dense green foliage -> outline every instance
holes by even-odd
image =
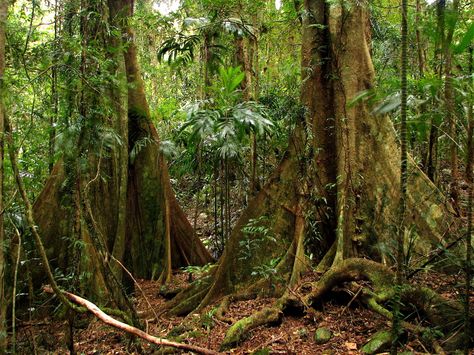
[[[307,111],[300,102],[302,21],[306,14],[301,1],[282,1],[279,9],[273,1],[253,0],[150,1],[136,0],[131,26],[134,30],[139,62],[152,119],[160,137],[160,148],[168,164],[172,185],[193,227],[202,236],[216,258],[220,256],[238,217],[249,201],[263,186],[284,156],[291,133]],[[108,38],[122,35],[109,21],[106,0],[15,0],[10,6],[6,31],[5,107],[11,122],[15,149],[30,201],[38,197],[56,161],[64,159],[68,175],[62,187],[67,190],[73,182],[73,174],[86,172],[92,159],[101,159],[123,143],[112,122],[114,100],[110,93],[111,85],[119,85],[119,79],[114,73],[116,53],[122,53],[126,48],[112,46]],[[352,106],[365,101],[374,115],[389,115],[396,128],[406,123],[408,152],[427,175],[452,201],[455,212],[462,216],[470,178],[464,178],[474,93],[472,65],[472,49],[474,45],[474,8],[470,0],[426,2],[422,0],[408,1],[407,101],[401,105],[400,10],[398,2],[393,0],[370,1],[371,54],[376,74],[374,86],[347,99]],[[13,256],[20,232],[28,234],[23,204],[17,190],[10,161],[5,160],[4,221],[7,238],[1,249]],[[75,268],[54,271],[60,282],[73,290],[83,275]],[[259,233],[264,237],[260,243],[276,243],[268,228],[253,221],[243,233]],[[253,269],[254,275],[272,280],[279,259],[272,259],[270,264]],[[307,253],[316,259],[323,257],[322,251],[311,249],[310,241],[323,237],[311,226],[307,236]],[[130,151],[130,163],[151,141],[146,137],[137,141]],[[26,276],[17,287],[18,300],[25,303],[30,280]],[[27,266],[34,249],[30,238],[23,238],[23,260]],[[250,240],[243,240],[240,258],[250,258],[253,245]],[[9,259],[6,279],[11,282],[13,261]],[[82,240],[75,240],[72,249],[83,250]],[[96,177],[108,181],[113,177],[103,175]]]

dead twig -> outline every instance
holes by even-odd
[[[351,305],[353,302],[359,295],[363,289],[363,286],[360,286],[359,288],[352,298],[348,303],[342,310],[340,313],[340,316],[342,316],[345,312]]]
[[[127,268],[117,259],[111,254],[109,255],[111,259],[115,261],[127,274],[133,281],[137,287],[144,298],[149,308],[152,312],[157,322],[159,321],[159,317],[146,296],[145,292],[143,290],[140,285]]]

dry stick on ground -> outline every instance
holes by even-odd
[[[356,292],[355,291],[354,295],[348,303],[342,310],[339,315],[340,316],[342,316],[346,310],[350,307],[353,302],[359,295],[362,291],[363,290],[363,286],[360,286]]]
[[[219,353],[212,350],[203,348],[193,345],[174,342],[164,339],[155,337],[139,329],[117,320],[108,315],[102,311],[93,303],[85,299],[71,293],[63,291],[62,294],[69,300],[85,308],[106,324],[141,338],[155,345],[172,347],[180,349],[193,351],[202,354],[207,354],[214,355]],[[53,289],[49,286],[44,286],[43,291],[47,293],[54,293]]]

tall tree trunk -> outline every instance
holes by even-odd
[[[400,312],[401,306],[401,289],[404,282],[405,268],[404,236],[407,229],[405,222],[406,218],[407,196],[407,185],[408,175],[407,166],[408,162],[407,145],[407,76],[408,56],[407,52],[408,40],[408,0],[402,0],[401,9],[401,15],[402,19],[401,28],[401,76],[400,80],[401,84],[401,88],[400,127],[401,154],[400,169],[400,188],[398,226],[397,230],[396,249],[396,279],[397,287],[394,300],[392,324],[392,334],[391,355],[396,355],[398,351],[398,344],[401,331],[401,316]]]
[[[210,255],[204,247],[201,241],[195,238],[191,226],[176,200],[170,184],[167,166],[163,155],[159,149],[159,137],[152,122],[137,59],[136,48],[133,41],[134,35],[129,25],[122,29],[129,41],[124,55],[129,88],[128,101],[129,123],[129,145],[132,149],[140,140],[146,137],[150,138],[154,143],[147,145],[137,157],[131,167],[132,182],[129,186],[129,199],[136,199],[134,192],[138,192],[138,208],[141,213],[152,213],[150,220],[155,222],[148,225],[141,222],[137,225],[129,224],[129,232],[132,236],[132,254],[135,246],[133,240],[137,241],[142,238],[154,240],[155,248],[158,240],[168,240],[167,247],[168,259],[162,267],[167,274],[166,279],[170,276],[172,267],[193,264],[201,264],[211,261]],[[130,18],[133,13],[133,2],[127,0],[119,2],[120,11],[127,12]],[[155,205],[162,204],[160,210],[151,211],[148,204],[153,200]],[[150,264],[145,264],[139,274],[145,274]],[[161,218],[163,228],[155,231],[156,225]],[[142,258],[141,251],[135,255],[135,259]],[[150,183],[156,184],[157,180],[161,186],[151,187]],[[133,203],[129,206],[131,215],[138,212],[130,208]],[[160,237],[160,233],[164,233],[164,237]]]
[[[424,77],[425,65],[424,55],[423,50],[425,46],[423,45],[422,36],[419,25],[421,22],[422,8],[423,10],[421,0],[416,0],[416,12],[415,23],[417,24],[415,29],[417,45],[418,68],[418,72],[420,79]]]
[[[52,112],[50,117],[49,134],[49,138],[48,155],[49,163],[48,161],[49,174],[52,171],[54,164],[55,147],[56,125],[58,117],[59,107],[57,87],[58,78],[57,61],[59,56],[58,53],[59,48],[58,44],[59,38],[58,39],[59,29],[59,20],[58,16],[59,14],[58,7],[59,9],[58,0],[55,0],[54,5],[54,29],[53,52],[53,64],[51,70],[51,100]]]
[[[422,21],[423,16],[423,12],[425,8],[422,4],[421,0],[416,0],[416,14],[415,18],[416,28],[415,30],[417,46],[418,77],[421,81],[425,76],[426,63],[425,49],[426,51],[425,39],[422,34],[420,29]],[[428,139],[423,139],[420,145],[421,164],[422,168],[425,173],[427,172],[427,165],[429,144],[429,134]],[[420,105],[418,110],[418,114],[421,119],[425,120],[427,116],[427,112],[428,104],[425,102]],[[419,97],[423,100],[425,95],[424,90],[420,89],[418,93]]]
[[[245,74],[244,79],[241,84],[241,88],[243,93],[243,98],[245,101],[256,100],[257,96],[256,86],[254,75],[254,53],[257,48],[257,36],[252,33],[245,37],[237,37],[235,45],[236,45],[236,52],[235,54],[236,62],[242,69]],[[257,139],[255,133],[250,132],[250,139],[251,144],[250,155],[250,160],[251,164],[250,169],[250,185],[249,194],[250,196],[254,195],[258,188],[257,175]],[[256,26],[256,18],[255,16],[253,25]]]
[[[4,101],[5,92],[4,87],[5,57],[5,43],[6,39],[5,34],[6,25],[8,10],[8,0],[0,0],[0,353],[6,352],[7,344],[7,334],[6,313],[8,304],[6,294],[6,264],[5,251],[6,243],[4,229],[4,204],[3,200],[4,174],[4,136],[5,132],[4,125],[4,116],[5,112]]]
[[[79,192],[76,204],[81,207],[76,219],[80,236],[85,244],[81,265],[93,274],[88,290],[99,298],[105,297],[104,289],[117,277],[119,282],[122,273],[120,267],[107,254],[112,255],[137,277],[147,278],[157,275],[165,282],[170,280],[172,268],[191,264],[202,265],[213,260],[201,241],[194,236],[192,228],[178,204],[171,187],[166,162],[160,150],[158,135],[153,125],[138,65],[136,50],[128,21],[132,13],[131,2],[110,0],[108,9],[109,23],[121,30],[122,36],[105,39],[112,49],[125,48],[122,58],[117,51],[107,54],[113,57],[114,64],[106,69],[117,79],[118,84],[111,85],[102,99],[112,107],[113,120],[100,123],[114,130],[121,138],[121,142],[111,147],[103,146],[97,151],[97,147],[83,150],[94,152],[83,156],[81,164],[87,163],[86,173],[82,167],[78,189],[72,189]],[[66,268],[71,261],[67,253],[68,242],[57,237],[69,234],[71,219],[68,205],[77,198],[70,198],[71,187],[63,183],[67,180],[66,171],[70,167],[62,158],[55,166],[42,192],[34,205],[35,217],[51,258],[58,260],[57,267]],[[82,146],[87,147],[89,137],[97,133],[92,132],[81,134]],[[110,266],[115,277],[104,275]],[[97,100],[97,93],[86,94]],[[85,117],[92,116],[85,110]]]
[[[127,203],[129,156],[128,114],[127,110],[128,104],[128,92],[127,87],[126,72],[124,60],[120,60],[113,69],[121,84],[118,88],[112,88],[111,95],[116,106],[115,111],[117,112],[116,131],[120,135],[121,143],[117,156],[118,173],[117,171],[118,186],[117,223],[116,237],[113,244],[112,255],[116,260],[123,261],[126,247],[127,217],[127,212],[128,208]],[[120,281],[123,272],[118,262],[112,262],[112,269]],[[115,18],[113,13],[111,13],[111,22],[118,27],[125,25],[120,22],[120,18]],[[119,39],[115,38],[112,43],[117,49],[121,44]],[[114,54],[111,54],[112,59]]]

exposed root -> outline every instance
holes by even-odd
[[[390,320],[392,320],[393,317],[391,312],[377,302],[376,297],[371,291],[365,289],[363,290],[364,296],[364,303],[372,310]],[[426,327],[415,325],[406,321],[402,321],[400,324],[404,329],[418,336],[421,336],[428,333]],[[429,339],[430,344],[433,348],[437,354],[447,354],[436,339]]]
[[[318,273],[322,273],[326,272],[330,268],[333,261],[335,257],[337,244],[334,241],[332,245],[330,248],[326,253],[317,266],[315,271]]]
[[[409,304],[424,312],[428,320],[432,323],[442,327],[443,331],[452,329],[456,322],[461,321],[463,309],[460,303],[447,300],[429,288],[423,287],[409,286],[402,289],[402,300],[405,304]]]
[[[393,286],[394,274],[391,270],[379,263],[364,259],[347,259],[324,274],[317,282],[312,285],[312,291],[304,299],[304,304],[313,306],[334,287],[345,282],[365,280],[371,282],[374,291],[364,288],[363,293],[364,300],[368,307],[387,318],[392,319],[392,312],[384,307],[383,303],[388,301],[395,295]],[[456,302],[447,300],[430,289],[411,285],[404,285],[401,291],[401,298],[407,312],[411,312],[410,306],[416,308],[419,313],[423,314],[430,323],[443,333],[446,338],[457,329],[462,321],[462,305]],[[407,322],[402,322],[402,326],[409,331],[418,335],[427,333],[427,328],[413,325]],[[462,338],[455,336],[450,339],[448,346],[451,350],[458,347]],[[437,352],[442,352],[442,347],[433,343]]]
[[[384,305],[394,296],[394,273],[387,267],[379,263],[365,259],[346,259],[337,266],[331,267],[317,282],[313,283],[311,292],[306,296],[300,299],[298,294],[289,287],[273,306],[265,308],[253,314],[234,323],[229,329],[221,346],[222,350],[230,349],[242,341],[248,332],[259,326],[278,324],[281,320],[285,309],[295,304],[303,305],[307,312],[311,312],[313,307],[329,292],[336,286],[346,282],[362,281],[370,281],[372,289],[364,288],[359,288],[359,293],[364,303],[371,309],[387,318],[392,320],[392,312]],[[411,312],[410,307],[415,307],[419,313],[423,314],[430,323],[443,333],[445,339],[452,338],[444,345],[449,349],[453,349],[459,346],[461,338],[454,334],[462,318],[462,308],[460,304],[443,298],[435,292],[427,288],[410,285],[404,285],[401,291],[401,297],[407,313]],[[401,325],[409,332],[418,336],[430,334],[430,329],[423,326],[414,325],[404,320]],[[218,318],[229,323],[232,319],[224,317],[228,307],[235,298],[231,296],[225,296],[222,300],[217,312]],[[429,345],[438,353],[443,355],[444,351],[439,342],[431,337]]]
[[[443,346],[448,350],[452,350],[459,349],[463,343],[463,332],[456,332],[462,327],[463,321],[463,306],[458,302],[447,300],[432,290],[426,287],[406,286],[402,291],[401,297],[404,304],[415,308],[424,315],[429,322],[435,326],[437,330],[441,331],[446,344]],[[473,321],[474,315],[471,315],[471,322]]]
[[[190,297],[184,299],[182,302],[176,303],[171,307],[169,312],[170,314],[179,316],[188,314],[194,310],[198,307],[202,299],[206,294],[208,292],[208,288],[204,288],[196,293]]]
[[[229,329],[221,346],[221,349],[228,349],[239,343],[246,334],[251,330],[259,326],[269,324],[275,324],[280,322],[283,314],[283,309],[287,304],[290,298],[289,290],[296,285],[299,281],[301,274],[306,270],[307,266],[303,243],[304,237],[304,220],[300,202],[295,207],[295,225],[292,242],[285,255],[275,269],[282,275],[282,270],[287,270],[290,262],[291,268],[291,272],[285,279],[288,286],[279,292],[277,291],[280,295],[283,294],[275,304],[271,307],[267,307],[253,314],[234,323]],[[222,301],[217,313],[217,316],[223,317],[234,297],[230,296],[226,296]],[[266,281],[262,279],[257,284]],[[249,289],[255,290],[255,285]],[[231,319],[225,319],[225,321],[231,321]]]
[[[185,315],[197,309],[197,308],[201,302],[203,297],[208,293],[213,281],[212,278],[216,269],[216,265],[213,265],[205,275],[204,273],[201,277],[186,288],[181,291],[173,298],[166,304],[166,309],[168,309],[168,313],[174,315]]]
[[[231,324],[236,322],[236,320],[225,316],[228,311],[230,306],[233,302],[238,301],[250,300],[256,298],[256,294],[245,293],[247,294],[235,295],[230,295],[223,297],[215,313],[215,317],[219,320],[226,323]]]
[[[357,259],[353,258],[342,261],[339,265],[332,268],[323,275],[318,282],[312,285],[313,288],[311,292],[305,299],[305,303],[309,305],[313,305],[317,302],[328,292],[335,286],[344,282],[352,281],[367,280],[371,282],[376,292],[385,298],[389,296],[386,294],[391,292],[391,287],[394,275],[392,271],[383,265],[379,263],[366,259]]]
[[[242,319],[233,324],[228,330],[221,346],[221,351],[228,350],[241,342],[241,341],[249,331],[259,326],[269,324],[271,325],[280,323],[283,315],[283,308],[285,304],[284,298],[281,298],[273,307],[267,307],[259,311],[248,317]]]
[[[301,305],[302,301],[298,299],[298,297],[291,288],[287,287],[287,288],[283,296],[278,299],[273,306],[265,308],[256,312],[252,315],[244,318],[234,323],[228,330],[221,346],[221,350],[227,350],[240,343],[249,331],[263,325],[275,325],[281,322],[284,312],[290,309],[294,309]],[[236,296],[240,299],[245,299],[246,296]],[[228,296],[227,300],[231,300],[233,298]]]
[[[225,315],[228,311],[230,305],[232,301],[232,296],[225,296],[220,303],[215,314],[215,316],[218,320],[231,324],[236,322],[233,318],[226,317]]]

